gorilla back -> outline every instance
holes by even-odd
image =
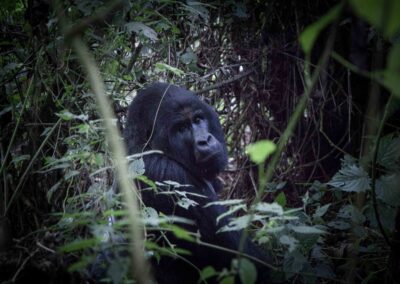
[[[145,204],[166,215],[173,215],[183,217],[193,221],[193,225],[185,225],[184,228],[192,232],[200,234],[200,241],[232,250],[238,251],[241,232],[221,232],[217,233],[218,229],[227,224],[226,218],[216,222],[217,217],[226,212],[226,208],[216,205],[204,207],[207,203],[218,200],[217,193],[220,187],[217,176],[227,164],[227,152],[223,132],[216,113],[211,107],[203,102],[193,93],[185,89],[173,85],[162,83],[155,83],[140,91],[133,101],[130,106],[124,134],[129,154],[134,154],[149,150],[161,150],[164,154],[156,154],[144,155],[145,169],[145,176],[154,181],[174,181],[180,184],[191,185],[183,190],[193,195],[187,196],[198,205],[188,207],[178,206],[171,194],[159,194],[166,190],[161,188],[157,191],[142,190],[142,197]],[[212,266],[217,270],[231,267],[231,262],[237,255],[232,253],[176,238],[171,234],[167,234],[169,246],[172,242],[178,247],[190,251],[191,255],[177,258],[162,256],[160,261],[153,264],[153,271],[158,283],[196,283],[199,278],[199,273],[205,266]],[[268,262],[267,258],[263,252],[250,241],[246,240],[244,248],[244,252],[263,261]],[[268,278],[268,269],[264,266],[255,263],[258,274],[258,283],[266,283]],[[207,283],[212,283],[217,279],[213,279]]]

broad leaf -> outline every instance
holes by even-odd
[[[302,234],[325,234],[326,232],[322,230],[312,226],[307,226],[303,225],[305,226],[293,226],[292,229],[294,232]]]
[[[378,0],[351,0],[350,3],[358,15],[366,20],[371,24],[381,30],[386,37],[390,38],[395,36],[400,29],[400,19],[399,15],[400,7],[400,0],[384,0],[386,1]]]
[[[271,213],[275,214],[279,216],[283,215],[284,212],[282,206],[277,203],[268,204],[270,203],[259,202],[255,207],[255,208],[258,212],[265,213]]]
[[[239,264],[239,276],[242,284],[253,284],[256,282],[257,276],[257,271],[253,263],[247,259],[245,258],[241,258]]]
[[[400,137],[395,137],[391,134],[381,138],[379,145],[378,153],[377,158],[377,163],[384,167],[389,173],[395,171],[400,170]]]
[[[364,169],[356,165],[350,165],[341,169],[332,179],[328,184],[336,188],[346,192],[364,192],[370,189],[370,182],[371,184],[370,178]]]
[[[276,146],[272,141],[268,140],[261,140],[247,146],[246,148],[246,152],[250,157],[251,161],[255,162],[255,163],[259,164],[263,162],[276,150]]]
[[[377,197],[387,204],[391,205],[392,206],[400,206],[400,173],[396,173],[398,174],[394,174],[386,176],[382,176],[377,180],[376,185],[376,189]]]
[[[332,22],[338,17],[342,9],[343,4],[338,4],[330,10],[323,16],[317,21],[308,26],[301,34],[299,40],[304,52],[308,55],[310,53],[315,42],[318,36],[323,29]]]
[[[126,24],[125,27],[128,32],[134,32],[138,34],[142,34],[146,37],[152,41],[156,41],[158,40],[157,35],[157,33],[151,28],[144,24],[140,22],[130,22]]]
[[[143,158],[139,158],[131,161],[129,163],[128,169],[130,178],[135,178],[145,173],[145,166]]]

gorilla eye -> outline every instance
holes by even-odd
[[[194,119],[194,123],[196,124],[200,124],[200,123],[202,120],[203,119],[199,116],[196,116]]]
[[[182,133],[186,131],[187,130],[187,126],[184,124],[180,125],[178,128],[178,132]]]

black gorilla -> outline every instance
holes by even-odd
[[[130,106],[124,134],[129,154],[133,154],[148,150],[160,150],[165,154],[156,154],[144,155],[145,174],[149,179],[160,182],[168,180],[191,186],[185,187],[184,191],[200,194],[207,197],[187,196],[199,204],[186,209],[176,205],[171,195],[160,194],[147,190],[142,191],[142,197],[145,204],[167,215],[181,216],[194,221],[194,225],[188,225],[184,228],[193,232],[199,232],[202,241],[233,250],[238,250],[241,232],[217,232],[219,228],[227,224],[227,220],[216,221],[217,217],[227,211],[224,207],[216,205],[204,207],[207,203],[219,200],[216,194],[220,186],[216,177],[224,168],[227,163],[227,152],[222,130],[216,113],[211,107],[203,102],[193,93],[187,90],[176,86],[163,83],[155,83],[141,91],[135,98]],[[163,256],[159,262],[154,262],[154,273],[158,283],[196,283],[199,278],[199,270],[209,265],[220,271],[223,268],[230,268],[232,259],[237,256],[231,253],[181,240],[168,235],[168,239],[172,240],[179,247],[191,251],[191,256],[184,256],[186,260]],[[268,261],[264,253],[250,241],[245,242],[244,252],[264,261]],[[255,263],[258,271],[258,283],[268,283],[268,268]],[[207,283],[212,283],[217,279],[213,279]]]

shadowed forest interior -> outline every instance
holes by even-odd
[[[41,0],[2,0],[0,11],[0,283],[97,283],[102,278],[109,283],[177,283],[182,282],[202,283],[400,283],[400,4],[400,0],[223,1]],[[153,99],[143,100],[137,108],[129,106],[155,82],[162,82]],[[177,105],[186,106],[182,112],[188,115],[194,125],[174,124],[180,110]],[[190,275],[176,263],[189,263],[194,271]],[[179,138],[172,140],[170,127]],[[146,190],[155,194],[148,200]],[[192,154],[183,152],[193,147]]]

